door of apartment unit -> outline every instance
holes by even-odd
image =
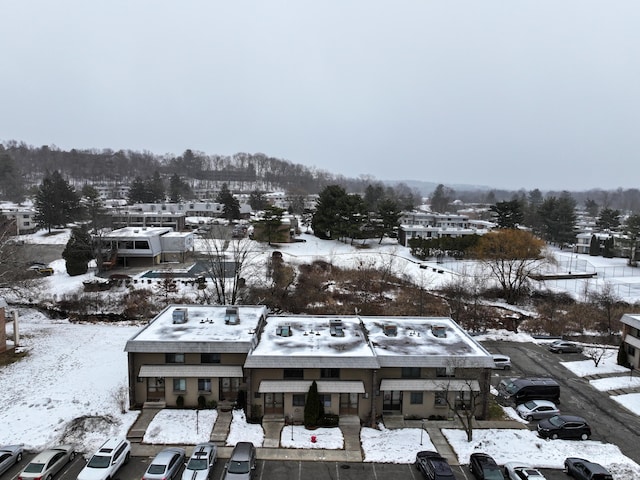
[[[228,378],[220,378],[219,382],[220,394],[220,399],[230,401],[236,401],[238,394],[240,383],[240,378]]]
[[[264,414],[284,414],[284,393],[264,393]]]
[[[358,415],[358,393],[340,393],[340,406],[339,415]]]
[[[146,401],[165,401],[165,381],[164,377],[148,377],[147,380],[147,397]]]
[[[401,412],[402,398],[402,391],[383,391],[383,412]]]

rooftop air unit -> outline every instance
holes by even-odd
[[[447,334],[446,333],[446,327],[441,325],[433,325],[431,328],[432,333],[435,337],[442,338],[446,338]]]
[[[383,327],[384,335],[393,337],[397,336],[397,329],[396,325],[390,324],[388,324]]]
[[[330,335],[336,337],[344,337],[345,335],[343,328],[342,320],[338,319],[333,319],[331,320],[330,321]]]
[[[183,307],[178,307],[173,310],[172,315],[173,324],[182,324],[187,323],[188,319],[188,309]]]
[[[230,325],[237,325],[241,322],[240,321],[237,308],[228,308],[226,309],[225,318],[225,324]]]
[[[290,324],[283,324],[285,325],[280,325],[276,327],[276,335],[284,337],[288,337],[292,335],[292,332]]]

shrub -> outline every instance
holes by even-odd
[[[176,404],[178,408],[183,408],[184,406],[184,398],[182,395],[178,395],[178,396],[176,399]]]
[[[200,395],[197,400],[198,402],[198,408],[201,409],[205,409],[206,407],[206,400],[204,396],[202,395]]]

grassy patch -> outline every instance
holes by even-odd
[[[25,352],[16,353],[13,348],[4,352],[0,354],[0,366],[5,366],[19,361],[27,356],[27,353]]]

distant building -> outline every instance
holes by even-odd
[[[110,269],[117,265],[126,266],[138,266],[155,265],[164,262],[177,261],[184,262],[185,258],[193,251],[194,243],[194,234],[190,232],[175,232],[169,227],[125,227],[93,238],[100,242],[104,269]]]
[[[622,337],[623,347],[626,351],[629,364],[634,369],[640,369],[640,314],[624,314],[621,319],[623,326]]]
[[[487,416],[491,369],[494,365],[491,355],[450,318],[270,315],[264,306],[233,306],[172,305],[166,308],[127,342],[125,349],[128,355],[130,398],[132,408],[150,404],[175,407],[181,395],[185,407],[192,408],[203,401],[230,406],[242,396],[246,401],[248,415],[255,417],[274,416],[302,422],[306,394],[315,379],[325,413],[357,416],[363,421],[371,421],[380,415],[401,415],[407,418],[450,418],[453,413],[452,408],[469,408],[475,401],[477,418]]]
[[[410,239],[417,238],[427,238],[458,237],[466,235],[482,235],[489,232],[494,227],[494,223],[482,220],[471,219],[466,215],[443,214],[428,212],[404,212],[399,220],[400,224],[398,232],[398,243],[408,248]]]
[[[3,206],[0,210],[0,224],[3,230],[13,235],[22,235],[36,232],[39,228],[34,219],[36,213],[34,209],[29,207],[13,206]],[[1,219],[4,218],[4,223]]]

